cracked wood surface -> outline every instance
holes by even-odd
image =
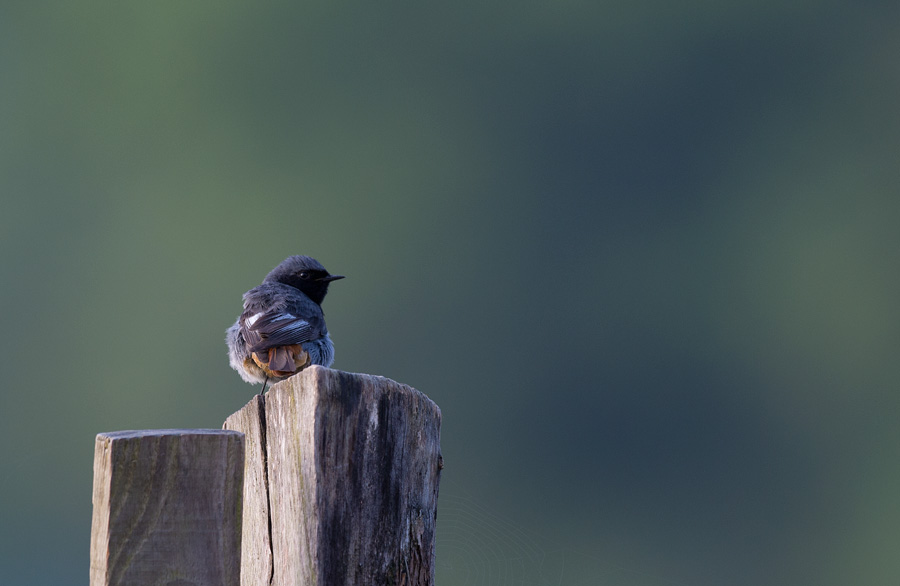
[[[242,546],[241,555],[241,586],[268,586],[271,582],[273,568],[270,541],[272,537],[268,514],[251,514],[255,511],[268,511],[268,485],[266,461],[266,435],[264,402],[262,395],[256,395],[244,408],[230,416],[225,423],[224,428],[245,433],[245,446],[246,454],[244,476],[243,503],[243,543],[257,544],[253,547]]]
[[[242,514],[241,510],[244,467],[244,439],[241,433],[219,430],[182,429],[129,431],[102,433],[97,436],[95,446],[90,575],[90,586],[146,586],[162,584],[179,585],[238,586]]]
[[[382,377],[349,373],[313,366],[271,388],[264,398],[257,396],[225,422],[225,428],[247,433],[242,585],[327,586],[370,584],[432,586],[434,582],[434,537],[439,480],[442,463],[439,440],[441,417],[439,408],[423,394],[410,387]]]

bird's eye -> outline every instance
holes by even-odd
[[[301,279],[308,279],[310,275],[309,272],[304,270],[299,272],[298,275]]]

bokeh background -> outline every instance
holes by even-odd
[[[218,426],[257,392],[227,367],[223,332],[240,311],[240,296],[288,254],[308,253],[348,279],[336,283],[323,305],[337,349],[336,369],[388,376],[424,391],[442,407],[444,468],[438,520],[437,577],[439,585],[895,585],[900,583],[900,107],[900,6],[890,1],[639,0],[534,2],[65,2],[5,0],[0,7],[0,352],[0,583],[12,585],[78,585],[87,583],[94,435],[105,430]]]

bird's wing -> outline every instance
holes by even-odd
[[[256,313],[241,316],[241,330],[250,352],[259,352],[272,347],[299,344],[312,340],[320,336],[320,332],[309,321],[282,310]]]

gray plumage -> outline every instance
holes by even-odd
[[[344,277],[329,274],[319,262],[307,256],[291,256],[281,263],[267,275],[262,284],[246,292],[243,297],[243,311],[226,333],[230,366],[248,383],[263,383],[267,380],[282,380],[298,372],[311,363],[329,367],[334,361],[334,347],[328,332],[321,306],[330,282]]]

